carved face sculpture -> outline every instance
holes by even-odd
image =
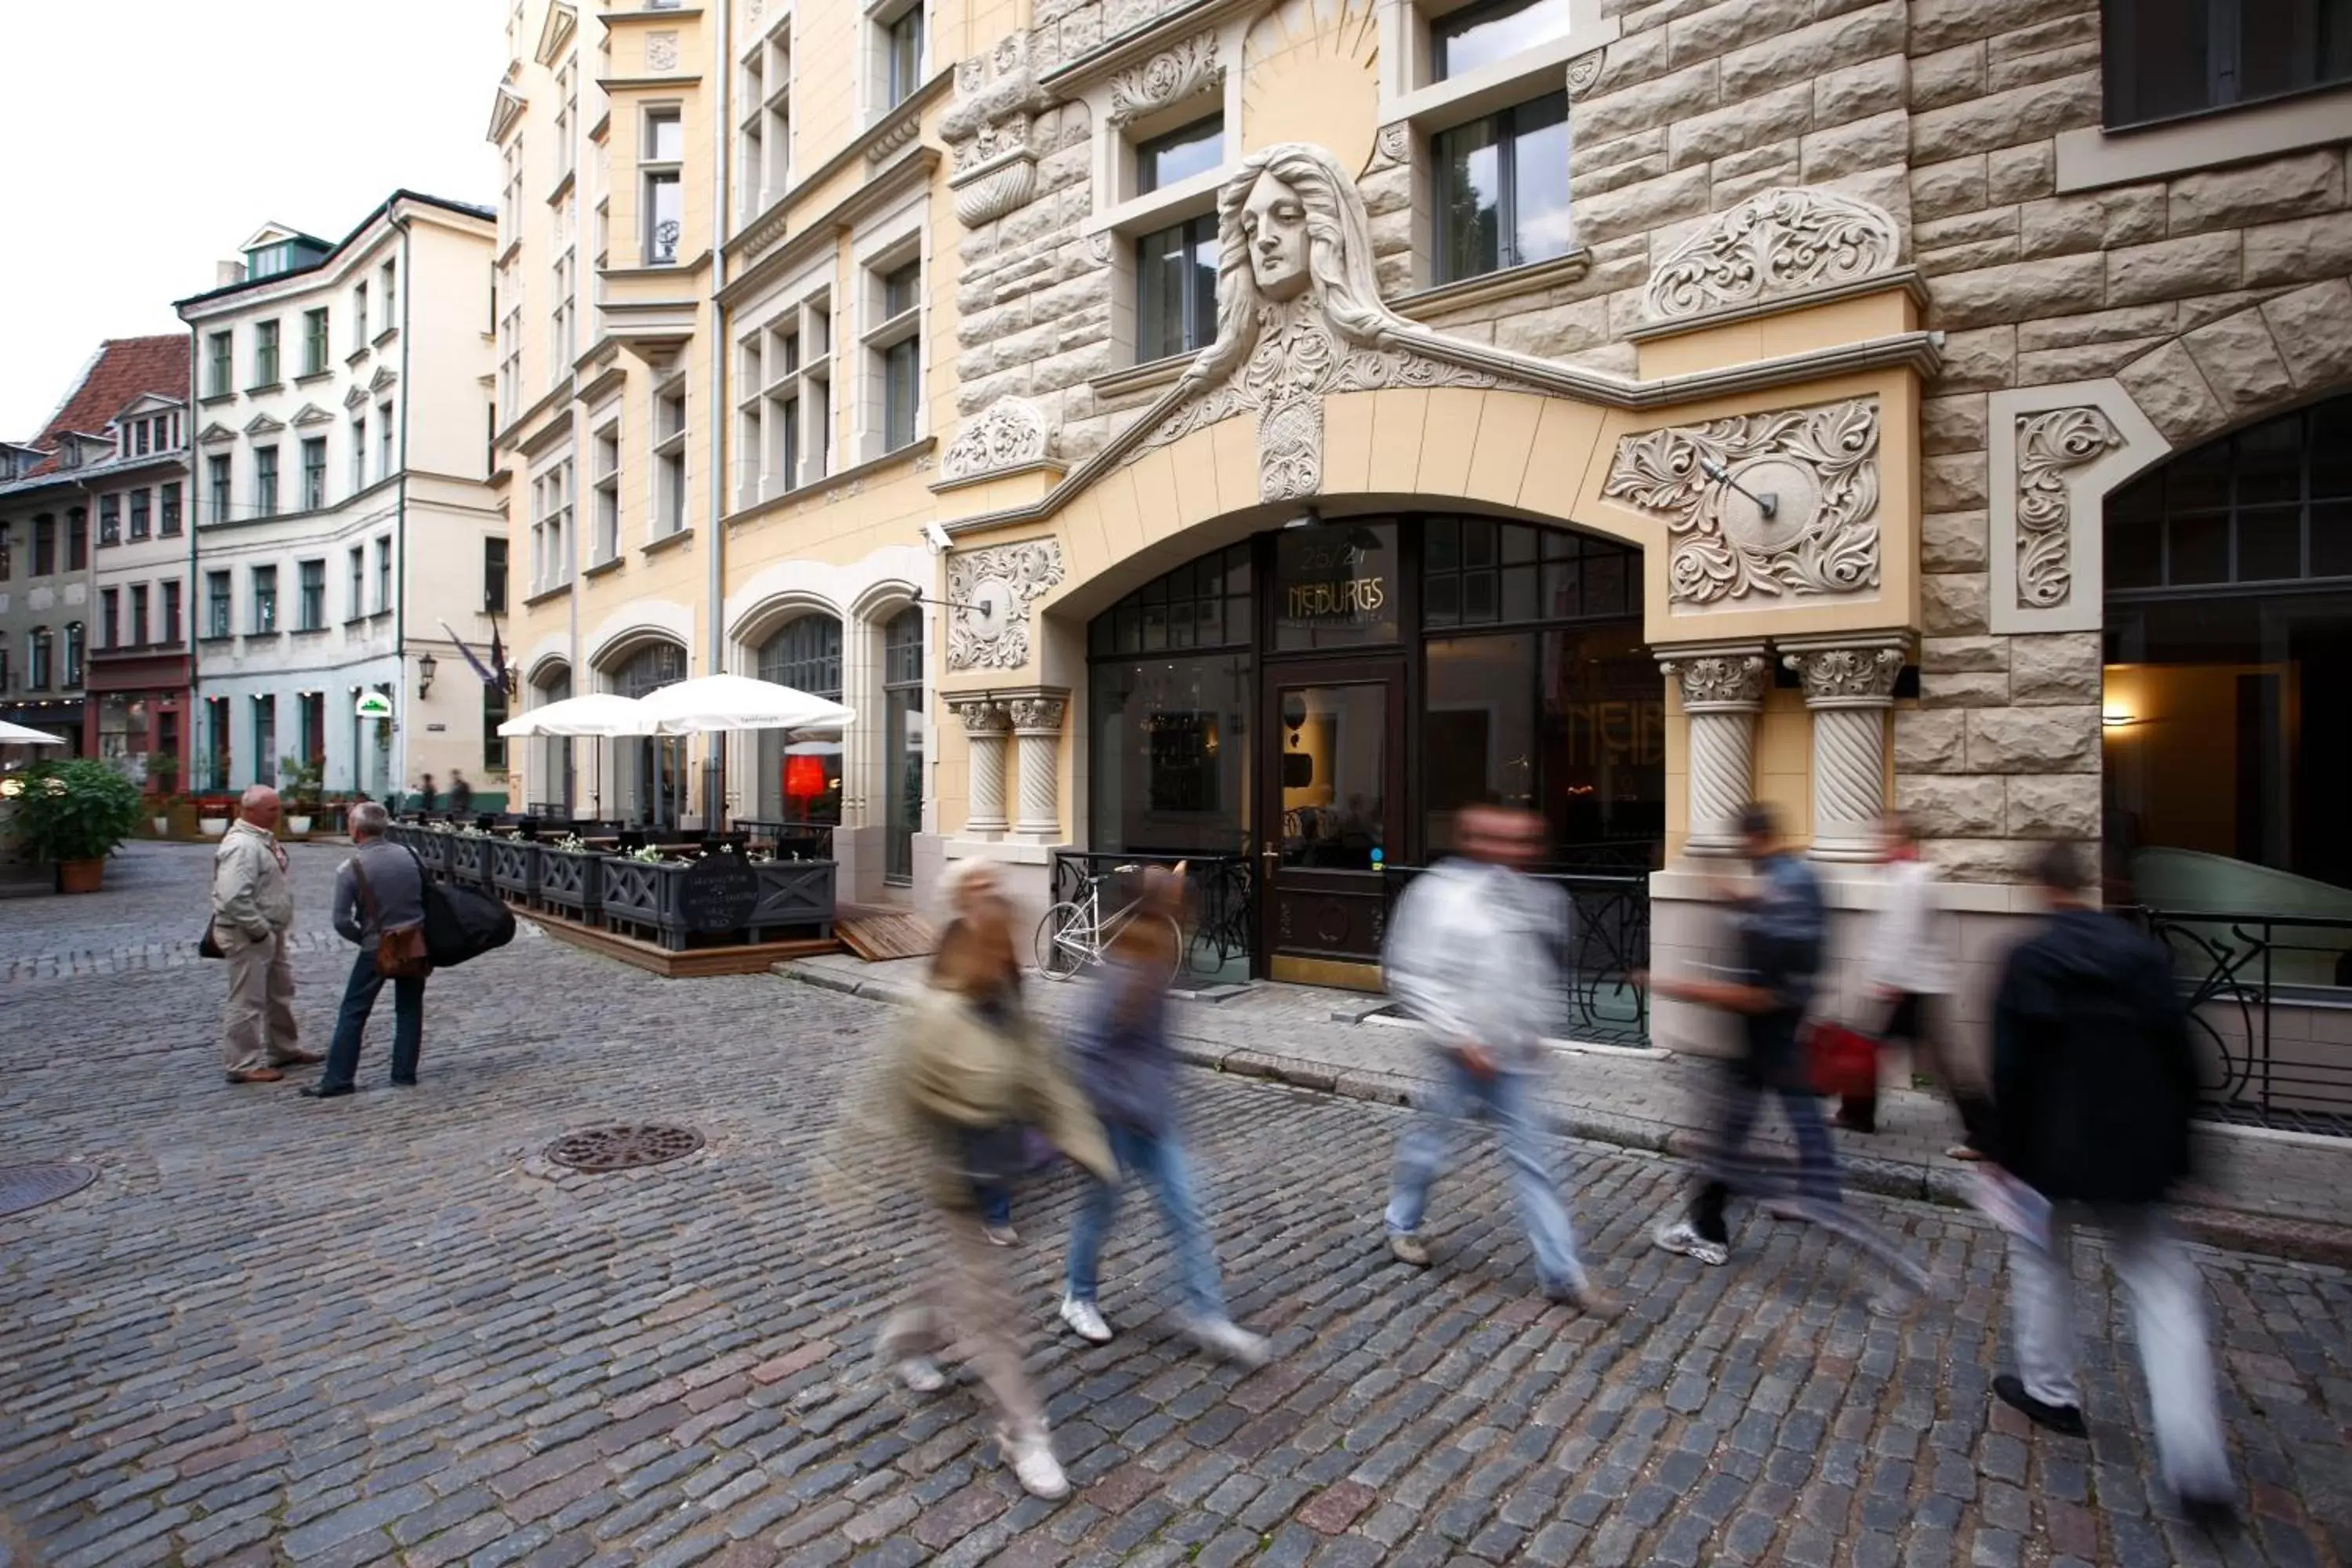
[[[1264,299],[1280,301],[1297,296],[1308,284],[1308,242],[1305,205],[1295,189],[1268,172],[1258,178],[1239,216],[1256,286]]]

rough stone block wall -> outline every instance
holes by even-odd
[[[1946,363],[1924,402],[1923,637],[1918,700],[1899,705],[1895,744],[1899,804],[1920,814],[1938,860],[1963,879],[2014,880],[2039,840],[2100,836],[2101,647],[2098,635],[1989,636],[1990,487],[2016,479],[1989,471],[1988,393],[2116,376],[2177,451],[2352,377],[2352,218],[2343,147],[2061,196],[2055,190],[2055,136],[2100,121],[2098,0],[1912,0],[1908,28],[1910,249],[1930,295],[1927,325],[1947,331]]]

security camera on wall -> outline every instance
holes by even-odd
[[[934,555],[945,554],[951,547],[951,539],[943,526],[935,521],[924,523],[921,528],[922,537]]]

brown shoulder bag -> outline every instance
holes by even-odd
[[[376,901],[356,854],[350,864],[368,925],[379,927],[374,963],[379,975],[390,979],[425,977],[432,969],[422,922],[387,930],[381,927]]]

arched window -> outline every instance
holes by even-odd
[[[757,658],[757,678],[838,702],[843,693],[843,640],[840,622],[829,616],[813,614],[795,618],[772,636],[760,648]]]
[[[2352,395],[2276,417],[2178,455],[2108,499],[2105,510],[2104,647],[2102,677],[2104,822],[2080,825],[2102,835],[2138,900],[2162,910],[2352,918],[2352,819],[2341,808],[2342,780],[2352,771],[2352,728],[2336,721],[2352,673]],[[2352,984],[2344,931],[2278,937],[2269,978],[2279,984]]]
[[[924,627],[920,608],[910,605],[889,620],[884,631],[883,689],[885,700],[886,879],[896,883],[912,880],[912,839],[921,824],[924,763],[927,754],[926,716],[923,700]]]
[[[843,748],[838,732],[807,734],[766,729],[758,732],[761,820],[837,825],[841,819]],[[843,637],[840,620],[825,614],[808,614],[794,618],[772,634],[758,649],[757,677],[836,702],[843,697]]]
[[[547,807],[546,816],[571,816],[574,811],[574,768],[571,739],[551,736],[540,739],[540,768],[530,783],[535,800],[530,803],[535,813]],[[559,663],[542,671],[533,682],[533,707],[542,707],[569,699],[574,694],[571,667]]]
[[[684,797],[685,743],[678,738],[643,737],[633,742],[614,742],[616,804],[628,818],[646,824],[676,825]],[[686,678],[686,651],[677,644],[659,641],[642,647],[610,675],[614,690],[635,700]]]

